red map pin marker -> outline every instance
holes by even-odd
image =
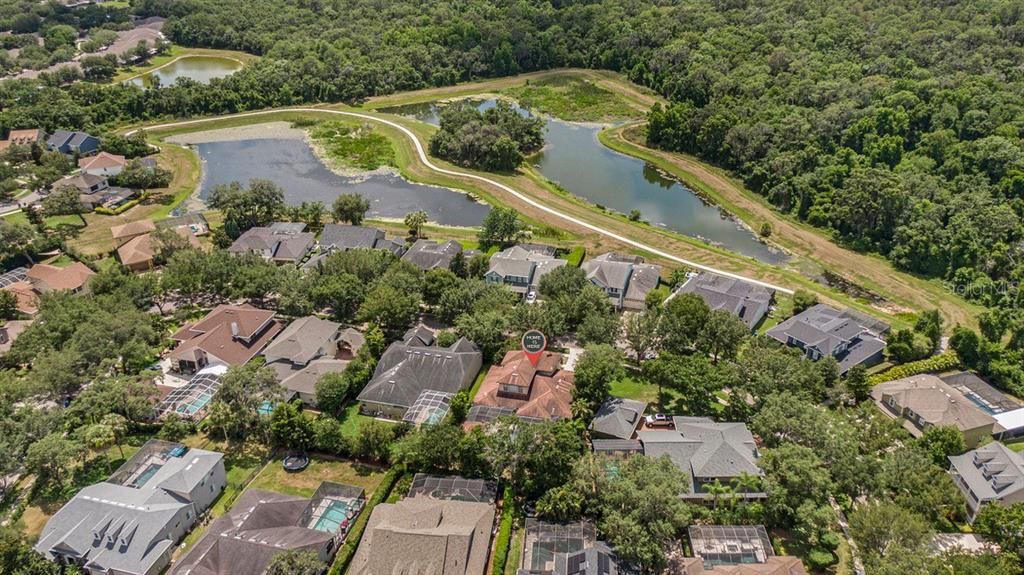
[[[523,334],[521,343],[523,352],[534,367],[538,365],[540,359],[546,348],[547,343],[546,336],[541,332],[537,330],[530,330]]]

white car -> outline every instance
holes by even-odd
[[[535,291],[532,290],[526,293],[525,300],[528,303],[533,303],[537,300],[537,295]]]

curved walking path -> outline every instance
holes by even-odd
[[[257,111],[148,126],[148,130],[159,130],[206,123],[231,118],[241,118],[290,112],[329,114],[351,117],[383,124],[399,131],[411,140],[421,163],[434,172],[450,176],[475,180],[497,188],[523,202],[552,216],[606,237],[689,267],[752,283],[787,294],[794,293],[791,289],[687,260],[654,247],[632,239],[610,230],[590,223],[550,207],[520,192],[509,186],[484,176],[440,167],[432,163],[428,157],[422,144],[412,131],[398,123],[371,115],[355,112],[317,108],[300,107]],[[128,136],[138,130],[127,131]]]

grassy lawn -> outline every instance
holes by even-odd
[[[486,364],[488,365],[483,365],[474,382],[470,389],[469,394],[470,398],[475,398],[485,378],[487,373],[491,366],[490,364]]]
[[[520,525],[515,527],[511,537],[510,546],[504,571],[504,575],[516,575],[521,560],[522,550],[525,538],[525,530],[524,526]]]
[[[1020,452],[1024,451],[1024,438],[1019,438],[1012,440],[1003,442],[1007,447],[1016,452]]]
[[[248,487],[303,497],[311,497],[323,481],[329,481],[361,487],[366,491],[366,496],[370,497],[383,478],[385,471],[380,468],[348,461],[312,457],[309,466],[301,472],[291,473],[285,471],[279,460],[275,459],[267,463]]]
[[[356,436],[361,426],[374,419],[374,418],[360,414],[358,403],[353,403],[344,410],[339,418],[342,424],[342,431],[345,436],[351,438]]]
[[[643,112],[618,94],[604,88],[588,78],[573,76],[554,76],[531,81],[527,80],[525,84],[504,89],[502,93],[516,100],[523,106],[555,117],[566,121],[581,122],[603,122],[643,117]]]
[[[318,124],[308,131],[312,139],[322,153],[318,155],[345,168],[354,168],[362,170],[374,170],[384,166],[396,166],[395,152],[389,139],[380,133],[370,124],[346,121],[331,121]]]
[[[637,400],[646,402],[650,404],[655,404],[658,400],[658,393],[657,386],[645,383],[633,377],[629,376],[621,381],[612,382],[610,394],[613,396]]]

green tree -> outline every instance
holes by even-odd
[[[738,317],[725,310],[712,310],[697,336],[696,345],[701,352],[711,355],[713,363],[717,364],[720,358],[731,359],[735,358],[740,346],[750,336],[750,330]]]
[[[240,233],[254,227],[270,225],[285,209],[284,196],[281,188],[270,180],[252,179],[247,190],[238,182],[214,187],[206,201],[209,206],[224,213],[226,227],[229,220]]]
[[[101,423],[87,426],[79,430],[79,435],[82,442],[90,449],[95,452],[102,458],[109,474],[110,468],[110,461],[106,454],[106,449],[115,443],[115,435],[112,429]]]
[[[810,292],[803,290],[796,290],[793,294],[792,299],[793,315],[797,315],[819,303],[817,295],[812,292]]]
[[[866,566],[873,566],[893,559],[895,555],[909,552],[919,555],[932,535],[931,530],[923,517],[891,503],[874,501],[858,505],[849,516],[850,531],[860,550],[865,554]]]
[[[352,455],[356,458],[384,463],[388,461],[391,444],[395,438],[395,430],[393,425],[375,420],[364,423],[360,426],[352,443]]]
[[[357,318],[361,321],[368,321],[378,325],[385,333],[396,335],[408,328],[412,323],[418,313],[420,302],[419,293],[412,293],[400,290],[390,285],[380,283],[368,292],[358,311]]]
[[[641,362],[649,353],[657,351],[662,339],[662,333],[660,327],[661,312],[660,308],[652,308],[641,312],[623,314],[622,322],[622,337],[632,351],[636,365],[640,366]]]
[[[118,447],[121,459],[125,459],[123,448],[123,442],[128,431],[128,421],[124,416],[117,413],[109,413],[101,418],[100,423],[109,429],[113,436],[113,444]]]
[[[319,558],[315,551],[305,550],[286,550],[274,555],[264,571],[264,575],[321,575],[327,566]]]
[[[948,467],[948,457],[964,453],[967,449],[963,434],[955,426],[930,426],[925,429],[923,434],[917,441],[920,447],[930,455],[934,463],[943,468]]]
[[[867,373],[867,368],[861,364],[854,366],[846,373],[845,384],[857,403],[865,401],[869,396],[871,388]]]
[[[419,210],[408,213],[405,217],[404,222],[406,226],[414,237],[420,238],[423,226],[428,222],[428,216],[426,212],[422,210]]]
[[[694,294],[680,294],[667,301],[660,322],[660,326],[664,349],[677,354],[686,354],[695,345],[710,316],[711,312],[706,303],[698,296]]]
[[[84,228],[88,224],[83,215],[86,209],[81,200],[77,189],[70,186],[63,186],[52,193],[43,199],[42,204],[43,213],[47,216],[74,215],[79,217]]]
[[[21,254],[30,264],[34,263],[31,253],[34,245],[39,238],[39,234],[30,227],[22,224],[9,222],[5,219],[0,219],[0,259],[6,259]]]
[[[16,319],[19,315],[18,304],[18,300],[14,293],[10,291],[4,290],[0,292],[0,321]]]
[[[1016,555],[1024,554],[1024,503],[1016,503],[1006,506],[995,504],[983,505],[973,524],[974,531],[989,538],[1004,550]]]
[[[314,436],[311,422],[301,411],[296,401],[287,403],[282,402],[275,407],[271,415],[270,427],[273,438],[276,444],[286,448],[303,450],[307,449],[313,444]]]
[[[522,239],[525,235],[525,227],[520,219],[517,211],[513,208],[496,206],[490,210],[481,225],[481,229],[478,233],[478,240],[483,248],[495,245],[504,247]]]
[[[320,377],[315,386],[316,400],[317,407],[320,411],[337,416],[340,414],[349,396],[349,391],[350,380],[342,373],[327,373]]]
[[[485,311],[460,315],[457,319],[455,329],[458,336],[464,337],[477,345],[483,354],[485,361],[491,361],[502,348],[506,340],[505,335],[509,328],[509,319],[506,313],[499,311]]]
[[[62,432],[55,432],[49,434],[30,445],[27,450],[24,463],[27,470],[45,480],[55,481],[59,485],[63,485],[68,470],[73,463],[84,451],[83,446],[73,440],[66,438]]]
[[[175,413],[171,413],[163,418],[163,423],[157,437],[166,441],[179,442],[195,432],[194,426],[191,422]]]
[[[335,200],[332,206],[332,214],[336,222],[347,222],[356,226],[361,225],[364,218],[370,207],[369,201],[361,195],[357,193],[346,193],[338,196]]]
[[[611,383],[622,379],[625,375],[623,364],[625,359],[621,351],[607,344],[599,344],[586,347],[576,364],[573,392],[573,399],[583,401],[594,413],[610,394]]]

